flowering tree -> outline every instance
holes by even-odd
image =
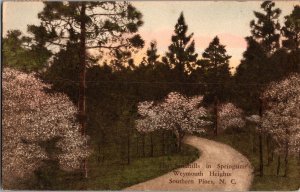
[[[8,187],[12,187],[15,180],[29,176],[42,164],[43,160],[50,159],[57,159],[62,169],[67,170],[71,170],[79,168],[80,162],[83,158],[87,157],[88,153],[86,149],[86,144],[87,138],[82,137],[79,131],[79,127],[75,116],[76,112],[76,108],[65,94],[52,94],[46,93],[44,89],[50,88],[50,85],[44,84],[32,74],[27,74],[8,68],[4,68],[3,73],[3,138],[2,158],[4,186]],[[60,152],[50,155],[41,145],[42,142],[51,140],[52,139],[60,139],[55,143]]]
[[[254,114],[249,116],[248,117],[247,115],[246,120],[254,124],[259,124],[261,121],[261,119],[259,115]]]
[[[299,153],[300,149],[300,104],[300,74],[294,74],[279,82],[275,82],[270,84],[262,95],[262,99],[264,102],[264,107],[265,109],[262,118],[262,127],[273,139],[277,143],[276,152],[285,154],[285,163],[287,166],[288,156],[291,153]],[[284,174],[287,175],[287,169]]]
[[[136,121],[136,127],[139,132],[151,132],[160,129],[170,130],[174,132],[177,138],[177,146],[180,151],[181,149],[181,144],[185,133],[191,133],[195,132],[200,133],[205,132],[204,127],[210,125],[211,123],[207,118],[209,116],[206,109],[200,106],[203,99],[202,95],[189,98],[182,95],[176,92],[170,92],[162,103],[157,103],[145,101],[138,104],[138,112],[142,117]]]
[[[219,119],[218,117],[219,123],[218,122],[219,126],[222,130],[224,130],[228,128],[241,128],[245,126],[245,122],[243,114],[243,110],[239,108],[237,108],[234,104],[230,103],[226,103],[220,105],[218,113]]]

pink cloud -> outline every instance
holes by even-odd
[[[140,33],[142,37],[146,42],[146,47],[148,47],[150,42],[150,41],[154,40],[157,41],[157,45],[159,49],[164,50],[166,50],[169,45],[171,41],[171,37],[173,33],[173,30],[167,29],[159,29],[161,30],[153,31],[141,31]]]
[[[158,47],[161,51],[165,51],[171,42],[171,37],[173,33],[173,30],[167,29],[159,29],[161,30],[153,31],[141,31],[140,33],[143,38],[146,42],[146,47],[148,46],[150,41],[152,40],[156,40],[157,42]],[[221,33],[217,35],[220,39],[220,42],[225,45],[226,45],[227,48],[236,48],[245,49],[246,47],[246,42],[244,38],[244,37],[228,33]],[[216,35],[200,35],[194,34],[194,39],[196,44],[196,48],[198,52],[202,52],[209,44],[215,36]]]
[[[144,56],[146,50],[149,46],[150,41],[155,40],[157,41],[158,53],[163,56],[171,42],[171,37],[174,33],[172,29],[161,29],[153,31],[139,31],[146,44],[145,45],[144,49],[139,52],[135,57],[138,64]],[[221,44],[225,45],[229,55],[233,56],[230,60],[230,66],[235,68],[239,64],[243,51],[246,49],[247,45],[244,37],[233,34],[227,33],[221,33],[217,35],[220,40]],[[196,45],[196,51],[201,58],[202,53],[216,35],[200,35],[194,34],[194,38]]]

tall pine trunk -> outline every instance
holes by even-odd
[[[182,150],[182,142],[185,134],[184,133],[182,130],[178,129],[176,134],[177,136],[177,151],[179,154]]]
[[[280,170],[280,166],[281,164],[280,159],[280,155],[278,155],[277,166],[277,173],[276,171],[277,175],[278,176],[279,176]]]
[[[105,156],[103,152],[104,152],[103,147],[104,149],[105,134],[103,129],[101,129],[101,140],[98,144],[98,163],[102,163],[104,162],[104,158]]]
[[[289,171],[288,166],[288,158],[289,150],[288,147],[285,153],[285,157],[284,162],[285,160],[285,170],[284,177],[287,177],[288,173],[288,169]]]
[[[267,156],[267,166],[269,166],[271,161],[271,153],[270,149],[271,151],[270,146],[270,137],[268,133],[266,137],[266,142]]]
[[[218,114],[218,105],[219,103],[218,98],[216,95],[214,98],[214,108],[215,120],[214,133],[216,137],[218,134],[218,123],[219,119]]]
[[[182,143],[180,139],[178,139],[177,142],[177,152],[180,153],[182,149]]]
[[[136,157],[140,156],[139,155],[139,143],[138,134],[136,137]]]
[[[153,138],[153,133],[150,133],[150,157],[153,157],[154,153],[154,149]]]
[[[263,143],[262,138],[262,134],[260,131],[259,136],[259,155],[260,163],[259,161],[260,169],[260,176],[262,177],[264,173],[262,172],[264,172],[263,157]]]
[[[298,156],[298,165],[300,165],[300,151],[299,149]]]
[[[273,162],[274,158],[274,148],[272,148],[271,156],[270,160],[271,158],[271,162]]]
[[[260,125],[259,136],[259,155],[260,163],[259,161],[260,171],[260,176],[262,177],[264,173],[263,157],[263,139],[262,126],[260,123],[259,127]],[[260,98],[260,105],[259,112],[260,118],[262,118],[263,110],[263,102]]]
[[[145,134],[142,134],[142,157],[145,157]]]
[[[162,155],[164,156],[166,154],[165,149],[165,132],[163,129],[162,134]]]
[[[127,135],[127,164],[129,165],[131,163],[130,154],[131,145],[130,144],[130,130],[128,130]]]
[[[256,141],[255,137],[255,133],[252,133],[252,152],[255,153],[256,152],[256,148],[255,141]]]
[[[79,81],[80,79],[79,88],[79,99],[78,103],[79,113],[79,121],[81,134],[86,137],[86,19],[85,21],[86,13],[86,6],[85,2],[82,2],[82,4],[80,12],[80,20],[81,18],[80,25],[80,47],[79,51],[80,51],[79,55],[80,61],[80,68]],[[87,160],[85,158],[83,161],[83,174],[86,179],[88,176],[87,164]]]
[[[287,177],[289,168],[288,166],[288,162],[289,148],[288,134],[289,136],[288,131],[286,128],[286,133],[287,137],[286,135],[287,139],[286,137],[285,150],[285,158],[284,156],[285,170],[284,177]]]

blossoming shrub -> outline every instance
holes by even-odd
[[[160,129],[170,130],[174,132],[177,137],[178,142],[177,144],[180,151],[181,143],[183,138],[186,133],[195,133],[193,132],[201,133],[205,132],[205,127],[212,123],[208,120],[209,115],[206,109],[200,106],[203,100],[203,96],[197,96],[189,98],[182,95],[176,92],[171,92],[162,102],[158,103],[146,101],[138,103],[138,112],[142,118],[136,120],[136,127],[139,132],[151,132]]]
[[[262,119],[262,129],[271,135],[274,140],[275,139],[277,152],[281,153],[284,152],[288,155],[288,153],[299,153],[300,147],[300,74],[294,74],[281,81],[277,82],[271,83],[263,93],[262,98],[265,102],[264,107],[264,111]]]
[[[27,74],[8,68],[3,68],[3,109],[2,154],[2,163],[4,187],[8,187],[13,186],[14,181],[29,177],[43,162],[43,160],[52,159],[58,160],[60,167],[65,170],[73,170],[79,168],[81,160],[88,156],[88,152],[86,148],[86,144],[87,138],[81,136],[79,129],[79,125],[76,120],[76,108],[66,95],[55,93],[46,93],[45,89],[52,87],[42,82],[32,74]],[[44,147],[42,147],[41,142],[48,141],[55,138],[59,138],[55,146],[61,151],[50,156],[46,151]]]

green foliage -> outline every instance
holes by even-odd
[[[165,61],[169,64],[172,69],[173,75],[173,80],[180,81],[182,82],[186,80],[187,76],[187,74],[191,73],[191,72],[195,66],[195,63],[198,55],[195,51],[195,43],[193,39],[192,41],[193,34],[187,35],[188,26],[186,25],[183,13],[181,13],[175,26],[175,35],[173,35],[171,39],[172,41],[171,45],[168,48],[169,51],[166,54],[166,56]]]
[[[241,98],[237,100],[243,108],[249,110],[257,110],[259,105],[258,100],[261,88],[266,81],[266,77],[269,73],[267,65],[268,63],[266,54],[263,49],[261,45],[255,41],[252,37],[248,37],[250,38],[246,38],[248,45],[247,49],[244,53],[240,64],[236,69],[234,90],[235,98]]]
[[[157,43],[156,41],[152,41],[150,44],[150,46],[147,50],[146,55],[147,55],[147,59],[143,58],[143,63],[141,64],[145,64],[145,63],[153,67],[153,66],[157,64],[158,60],[159,56],[160,57],[157,53]]]
[[[278,19],[280,15],[281,11],[279,8],[273,8],[275,7],[275,3],[271,1],[264,1],[261,5],[262,10],[263,8],[263,13],[255,11],[254,10],[254,14],[257,19],[257,21],[253,20],[250,22],[251,31],[253,38],[261,44],[263,49],[267,54],[272,53],[277,49],[279,48],[280,29],[280,25]]]
[[[216,36],[205,50],[203,54],[202,53],[203,60],[199,61],[198,62],[203,73],[204,81],[207,84],[205,88],[206,94],[206,100],[212,99],[216,97],[224,100],[224,96],[227,95],[226,91],[229,85],[231,76],[229,65],[229,60],[232,56],[227,55],[226,50],[224,45],[220,44],[220,39]]]
[[[35,36],[35,40],[42,43],[47,43],[52,46],[61,48],[65,48],[68,43],[75,44],[84,41],[85,49],[103,49],[112,50],[131,47],[139,48],[143,47],[144,43],[139,34],[135,34],[143,23],[142,18],[142,14],[133,6],[127,2],[122,2],[106,1],[100,2],[85,1],[81,2],[44,2],[44,9],[37,15],[41,22],[39,26],[31,25],[28,26],[28,30]]]
[[[288,64],[287,69],[288,72],[300,72],[300,6],[298,5],[297,4],[291,14],[285,17],[285,24],[282,30],[284,38],[285,38],[282,43],[284,48],[286,48],[289,52],[288,56],[289,60],[287,63]]]
[[[119,190],[144,181],[154,178],[191,162],[198,158],[198,151],[195,149],[188,146],[184,146],[184,153],[180,154],[174,154],[166,156],[138,158],[135,158],[129,166],[124,162],[116,162],[114,156],[101,162],[100,162],[96,151],[89,159],[89,179],[82,179],[79,173],[69,173],[59,170],[55,162],[49,163],[44,167],[41,168],[37,173],[37,182],[32,184],[30,189],[49,190]],[[110,153],[109,148],[101,153]]]
[[[263,88],[272,81],[281,79],[293,72],[299,72],[300,61],[299,52],[299,33],[300,33],[298,24],[299,16],[299,6],[296,6],[291,14],[285,17],[285,25],[282,29],[283,35],[285,37],[280,36],[280,27],[278,18],[282,10],[275,8],[275,3],[271,1],[266,1],[261,4],[261,7],[264,11],[264,13],[254,12],[257,21],[252,20],[250,23],[252,36],[246,37],[246,39],[248,46],[244,54],[240,64],[237,68],[235,76],[235,82],[233,88],[234,96],[239,104],[246,110],[257,110],[259,103],[259,96]],[[283,47],[280,47],[280,38],[282,38]]]
[[[52,91],[57,92],[62,92],[67,94],[71,99],[76,106],[78,104],[79,76],[80,70],[79,51],[79,47],[78,43],[68,43],[65,49],[61,49],[58,53],[54,54],[53,59],[50,64],[46,71],[40,74],[40,77],[45,81],[52,84]],[[89,56],[88,59],[89,59],[87,63],[91,65],[93,57]]]
[[[8,31],[6,36],[3,40],[3,62],[4,66],[8,66],[19,70],[27,72],[38,71],[46,67],[47,65],[47,61],[51,55],[50,51],[47,50],[43,45],[39,44],[34,44],[31,38],[22,35],[21,31],[17,30],[11,30],[13,31]]]
[[[298,5],[297,4],[294,8],[294,9],[291,14],[285,17],[285,20],[284,25],[282,29],[283,35],[285,38],[283,41],[283,46],[289,49],[290,50],[299,50],[300,46],[300,35],[299,37],[300,31],[300,6]]]
[[[211,139],[227,144],[237,150],[248,158],[254,168],[254,179],[250,190],[267,191],[271,190],[284,191],[290,191],[299,189],[300,185],[299,181],[300,179],[300,167],[299,163],[300,161],[299,157],[291,156],[289,158],[289,172],[288,177],[283,177],[285,166],[284,168],[283,157],[281,157],[282,164],[279,175],[278,177],[276,172],[277,166],[277,160],[278,156],[274,153],[273,159],[268,165],[267,162],[268,158],[267,154],[266,141],[266,137],[263,138],[264,148],[263,147],[264,161],[264,176],[262,177],[259,176],[259,145],[258,136],[255,131],[255,127],[248,125],[244,130],[244,132],[237,133],[231,132],[219,135],[215,138],[211,138]]]
[[[208,70],[212,68],[217,71],[215,72],[216,76],[223,75],[227,75],[227,77],[230,75],[229,70],[229,59],[232,57],[228,55],[227,56],[225,46],[221,44],[219,38],[216,36],[205,50],[203,54],[202,53],[203,58],[208,60],[208,65],[204,67],[208,68],[206,69]]]
[[[34,42],[17,31],[9,32],[3,43],[4,64],[26,71],[39,70],[45,66],[50,54],[44,46],[59,47],[46,71],[40,75],[46,81],[53,84],[53,91],[64,92],[71,98],[74,103],[78,104],[78,93],[80,66],[80,59],[83,53],[80,47],[81,38],[86,37],[86,49],[99,48],[100,57],[107,53],[113,56],[109,62],[105,61],[98,65],[98,58],[87,54],[86,71],[86,88],[87,130],[94,153],[90,158],[88,163],[89,177],[86,181],[81,177],[80,172],[67,173],[59,170],[56,162],[48,162],[36,173],[36,177],[29,182],[33,189],[67,189],[114,190],[123,188],[155,177],[194,160],[197,152],[193,149],[185,148],[186,154],[176,154],[176,137],[170,132],[156,132],[151,135],[142,135],[134,129],[134,122],[137,117],[136,106],[138,102],[148,100],[159,101],[172,91],[178,91],[187,95],[206,94],[206,100],[210,102],[216,97],[223,101],[232,100],[237,103],[249,112],[256,111],[259,107],[258,99],[261,91],[268,82],[285,77],[290,72],[299,72],[300,67],[299,40],[294,38],[299,38],[299,6],[295,7],[294,11],[286,17],[285,24],[282,30],[284,35],[283,48],[278,47],[280,37],[278,19],[281,10],[275,8],[275,3],[268,1],[263,2],[261,6],[264,12],[254,12],[256,19],[250,22],[252,35],[246,38],[248,46],[232,80],[229,65],[230,56],[226,53],[225,46],[221,44],[218,37],[214,38],[202,55],[203,59],[197,60],[198,55],[195,51],[195,43],[193,39],[193,34],[187,35],[188,28],[182,12],[177,21],[171,43],[165,56],[159,61],[160,56],[157,52],[157,43],[152,41],[142,62],[136,66],[132,59],[132,47],[141,48],[144,44],[139,35],[134,35],[142,24],[142,14],[128,3],[112,2],[46,2],[43,10],[38,16],[41,21],[41,26],[29,26],[29,30],[34,36]],[[230,134],[231,132],[218,136],[217,140],[229,144],[247,156],[255,167],[259,166],[257,151],[251,151],[257,143],[256,136],[251,127],[247,127],[250,129],[238,134]],[[262,178],[255,177],[253,188],[262,190],[273,189],[275,185],[280,189],[296,189],[299,177],[294,170],[299,170],[293,159],[290,163],[292,170],[289,182],[286,178],[274,176],[274,162],[266,170],[267,175]],[[108,15],[95,15],[90,12],[98,9],[108,11]],[[85,6],[89,14],[80,15],[80,9]],[[85,23],[87,32],[81,32],[80,23]],[[165,162],[170,166],[160,169],[160,165]],[[126,38],[122,35],[130,33],[131,38]],[[55,26],[60,21],[66,25]],[[95,22],[95,17],[100,18],[99,22]],[[32,45],[27,49],[26,44]],[[123,42],[129,43],[124,46]]]

